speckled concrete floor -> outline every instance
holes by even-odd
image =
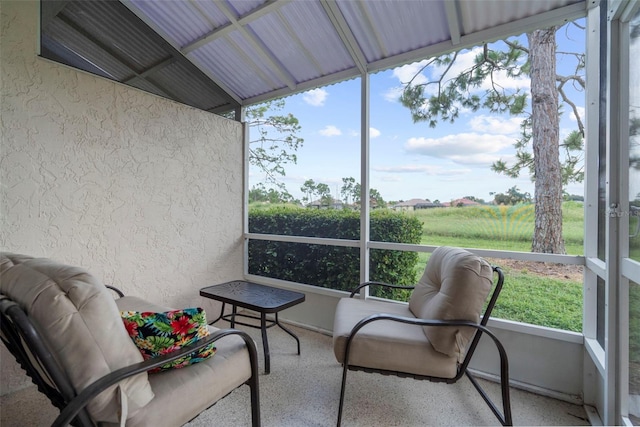
[[[260,382],[262,422],[264,426],[334,426],[336,421],[342,369],[333,356],[331,337],[301,328],[291,327],[301,339],[302,354],[297,356],[295,341],[277,327],[269,329],[268,334],[271,352],[271,374],[265,375],[259,331],[244,327],[254,338],[258,345],[261,369]],[[453,386],[358,372],[349,372],[343,420],[343,426],[461,426],[500,425],[466,377]],[[589,425],[585,410],[579,406],[511,388],[511,395],[514,424],[532,426]],[[57,414],[56,410],[32,388],[0,398],[1,427],[44,426],[50,424]],[[250,426],[249,398],[248,387],[240,387],[190,423],[188,427],[221,426]],[[492,397],[499,396],[498,384],[480,380]]]

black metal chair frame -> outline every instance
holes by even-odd
[[[86,405],[96,396],[109,387],[127,378],[163,365],[205,347],[209,344],[229,335],[238,335],[243,339],[249,352],[252,376],[246,383],[250,389],[252,426],[256,427],[260,426],[259,378],[257,352],[253,339],[245,332],[234,329],[222,329],[195,343],[163,356],[146,360],[117,370],[97,380],[78,393],[76,392],[63,368],[58,364],[44,337],[22,308],[8,297],[0,294],[0,305],[1,337],[3,342],[40,391],[48,397],[52,404],[62,411],[51,426],[60,427],[70,424],[77,426],[95,426],[86,409]],[[118,289],[107,286],[119,295],[124,296]]]
[[[341,425],[345,394],[346,380],[348,370],[394,375],[404,378],[408,378],[453,384],[466,375],[503,426],[509,426],[513,425],[510,401],[508,359],[505,349],[497,337],[486,326],[503,285],[504,277],[502,270],[494,266],[493,271],[497,274],[498,278],[480,323],[463,320],[453,320],[447,321],[412,318],[389,314],[373,314],[359,321],[352,330],[346,344],[337,425]],[[348,363],[351,344],[358,331],[367,324],[381,320],[389,320],[407,324],[426,326],[463,326],[475,328],[476,332],[468,347],[464,360],[458,365],[456,377],[451,378],[436,377],[357,366]],[[500,360],[500,380],[502,400],[502,413],[473,375],[469,372],[468,366],[483,333],[489,336],[494,343],[498,351]],[[390,288],[405,289],[413,290],[415,287],[392,285],[379,282],[365,282],[353,290],[350,295],[351,299],[363,288],[374,285]]]

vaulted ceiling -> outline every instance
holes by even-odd
[[[68,1],[42,0],[41,17],[41,55],[207,111],[221,112],[348,79],[448,52],[540,28],[556,25],[584,16],[596,0],[251,0],[74,0]]]

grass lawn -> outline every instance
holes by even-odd
[[[464,247],[507,250],[530,252],[534,225],[534,204],[525,204],[513,206],[481,206],[473,207],[424,209],[409,213],[418,217],[423,223],[423,233],[422,244],[433,245],[441,245],[445,244]],[[583,236],[584,232],[583,211],[583,204],[575,202],[564,202],[563,207],[563,235],[565,242],[565,249],[568,254],[583,255]]]

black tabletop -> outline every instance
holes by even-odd
[[[270,313],[274,313],[303,302],[305,299],[305,294],[297,292],[239,280],[218,284],[200,289],[200,295],[209,298],[260,312]]]

